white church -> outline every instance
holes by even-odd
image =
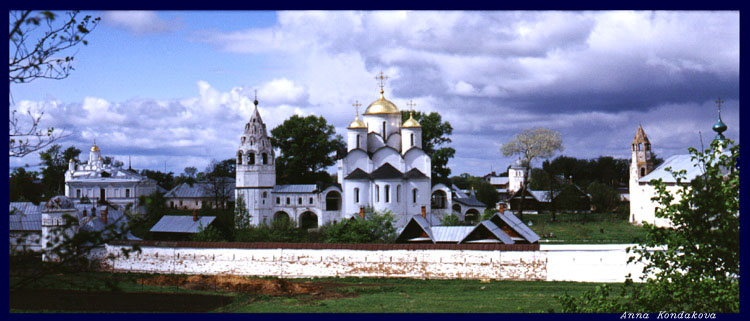
[[[639,125],[631,147],[632,154],[630,168],[629,190],[630,196],[630,214],[629,223],[641,226],[645,222],[660,227],[673,227],[672,222],[664,218],[656,217],[656,209],[658,204],[651,199],[657,195],[655,187],[649,182],[654,179],[661,179],[666,185],[666,190],[677,198],[679,196],[676,191],[683,188],[666,168],[676,171],[686,170],[685,179],[680,183],[684,186],[702,173],[700,167],[691,159],[692,155],[688,154],[675,155],[668,158],[655,169],[653,165],[651,144],[643,128]],[[712,128],[718,134],[713,140],[724,140],[723,132],[728,128],[721,119],[720,110],[722,101],[720,99],[716,101],[719,106],[719,118]]]
[[[237,170],[235,196],[239,207],[242,198],[250,216],[250,225],[268,224],[277,219],[290,219],[302,227],[310,228],[360,215],[369,207],[377,211],[391,211],[396,218],[395,227],[404,226],[413,215],[421,215],[434,225],[438,225],[442,216],[453,212],[463,220],[466,215],[479,215],[484,207],[473,195],[455,194],[444,184],[431,185],[431,159],[422,149],[422,127],[412,116],[403,123],[401,113],[395,104],[385,98],[381,74],[380,97],[369,105],[361,120],[358,113],[347,129],[347,154],[337,162],[338,182],[329,186],[320,186],[313,184],[276,185],[275,156],[266,127],[258,111],[258,100],[254,101],[255,106],[251,118],[245,126],[237,155]]]

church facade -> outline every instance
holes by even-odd
[[[406,224],[412,215],[421,215],[437,226],[442,216],[452,212],[453,199],[450,188],[442,184],[431,185],[431,158],[422,150],[422,127],[412,116],[403,123],[401,113],[395,104],[385,98],[381,82],[380,98],[369,104],[361,120],[358,112],[346,130],[347,154],[337,162],[337,183],[326,186],[304,184],[276,185],[275,156],[266,127],[259,113],[256,98],[254,110],[249,121],[245,126],[237,154],[237,173],[235,195],[238,206],[244,203],[249,217],[247,222],[251,225],[268,224],[277,219],[290,219],[302,227],[310,228],[364,214],[365,208],[372,208],[377,211],[391,211],[395,217],[395,226],[400,227]],[[464,213],[457,212],[460,218],[464,219]]]

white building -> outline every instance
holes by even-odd
[[[630,224],[641,225],[645,222],[660,227],[672,227],[671,222],[664,218],[658,218],[655,214],[658,203],[651,199],[657,195],[655,187],[649,182],[654,179],[661,179],[666,186],[666,190],[675,196],[675,201],[679,201],[680,195],[676,192],[702,173],[700,166],[692,159],[692,155],[688,154],[675,155],[668,158],[654,170],[651,155],[651,144],[640,124],[631,147],[632,155],[630,170],[629,190],[630,204]],[[723,133],[727,128],[721,119],[719,109],[719,119],[712,129],[718,133],[714,140],[725,140]],[[685,170],[686,174],[680,185],[667,169],[668,168],[675,172]]]
[[[99,147],[95,143],[90,149],[89,159],[78,165],[72,158],[69,163],[69,169],[65,173],[65,196],[77,203],[84,197],[92,201],[97,200],[105,200],[111,204],[123,206],[136,203],[138,197],[142,195],[149,195],[156,191],[163,191],[154,180],[138,174],[135,171],[104,163]]]
[[[452,207],[451,189],[442,184],[431,185],[431,159],[422,149],[422,127],[413,117],[402,123],[401,113],[396,106],[385,98],[381,86],[381,96],[368,106],[361,121],[358,113],[347,129],[347,155],[338,161],[338,183],[330,186],[306,185],[276,185],[275,158],[267,131],[258,111],[256,99],[253,113],[245,128],[237,155],[236,199],[238,204],[242,198],[250,216],[250,225],[268,224],[273,220],[285,217],[297,222],[300,226],[313,227],[359,215],[366,208],[371,207],[378,211],[390,210],[396,218],[395,226],[403,226],[412,215],[434,215],[432,222],[438,223],[441,216],[451,213]],[[436,204],[434,209],[430,203]]]

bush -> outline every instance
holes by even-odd
[[[441,218],[441,225],[444,226],[458,226],[463,225],[463,224],[458,216],[454,214],[448,214],[450,215],[446,215]]]
[[[382,212],[373,211],[370,207],[365,212],[365,218],[363,219],[357,216],[351,218],[340,222],[328,225],[325,229],[325,243],[392,243],[396,236],[396,229],[393,224],[394,218],[390,211]]]
[[[594,207],[594,211],[598,213],[612,212],[616,209],[620,202],[620,196],[613,188],[605,184],[597,182],[593,182],[587,187],[588,192],[591,196],[591,203]]]

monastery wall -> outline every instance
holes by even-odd
[[[102,267],[108,271],[183,274],[226,274],[291,278],[334,277],[395,277],[429,279],[458,279],[531,280],[598,282],[622,282],[627,273],[632,273],[635,278],[639,275],[642,267],[626,266],[627,256],[624,249],[629,245],[542,245],[539,250],[519,251],[454,249],[370,249],[366,250],[346,249],[233,248],[172,247],[141,245],[142,252],[126,258],[120,252],[128,244],[106,245],[103,255],[110,254],[115,257],[103,262]]]

